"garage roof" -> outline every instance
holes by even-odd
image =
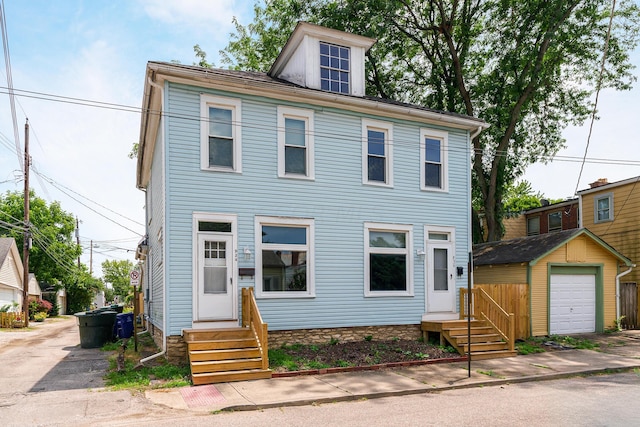
[[[585,234],[591,238],[598,244],[628,266],[632,265],[631,261],[586,228],[580,228],[556,232],[537,235],[475,245],[473,247],[473,259],[474,265],[486,265],[520,263],[529,263],[534,264],[540,259],[578,236]]]

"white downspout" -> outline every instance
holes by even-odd
[[[139,363],[143,364],[148,361],[163,355],[166,354],[167,344],[167,310],[166,312],[167,305],[166,272],[165,267],[166,263],[163,262],[163,266],[162,267],[164,271],[163,276],[163,345],[161,351],[145,358],[141,359]],[[153,82],[149,76],[146,81],[150,84],[149,85],[159,90],[161,99],[161,112],[164,112],[164,90],[163,86]],[[165,152],[165,148],[163,145],[162,150],[162,180],[165,176],[164,158]],[[163,130],[164,126],[164,121],[161,121],[162,142],[164,145],[164,134]],[[163,260],[166,259],[166,247],[163,243]],[[164,221],[166,221],[166,210],[163,208],[164,216]],[[163,204],[164,202],[164,196],[163,198]]]
[[[623,272],[616,275],[616,320],[619,320],[621,315],[620,312],[620,278],[626,275],[631,272],[634,267],[637,265],[633,264],[629,267],[629,269]]]

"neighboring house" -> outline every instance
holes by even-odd
[[[604,178],[590,184],[590,188],[578,192],[580,203],[580,224],[593,232],[630,258],[634,264],[638,264],[640,260],[640,221],[638,212],[640,211],[640,176],[616,182],[610,183]],[[640,273],[637,268],[621,280],[625,282],[631,282],[640,283]]]
[[[23,295],[23,266],[15,240],[11,238],[0,237],[0,307],[7,305],[19,304],[15,309],[10,309],[10,311],[21,311]]]
[[[619,301],[617,291],[619,274],[631,268],[631,261],[587,229],[581,228],[478,245],[474,245],[474,285],[483,284],[527,284],[530,310],[530,330],[532,336],[594,332],[602,332],[607,328],[613,328],[619,312]]]
[[[421,319],[457,319],[457,290],[467,283],[467,260],[471,247],[470,139],[488,125],[478,119],[365,95],[365,54],[375,40],[300,22],[268,74],[196,67],[171,63],[149,62],[146,71],[136,186],[145,192],[147,236],[137,253],[145,260],[142,285],[151,332],[170,358],[184,358],[183,329],[214,329],[240,325],[240,288],[253,287],[260,312],[268,326],[270,343],[290,340],[298,330],[306,339],[328,341],[327,335],[339,337],[371,327],[387,328],[389,336],[419,336]]]
[[[529,209],[514,217],[504,219],[503,224],[505,232],[502,240],[507,240],[518,237],[531,236],[565,230],[575,229],[579,227],[579,203],[578,198],[562,201],[557,203],[549,204],[547,200],[542,199],[542,206],[537,208]]]
[[[38,300],[42,298],[42,292],[39,284],[36,278],[34,273],[29,273],[29,278],[28,295],[30,300]]]
[[[48,285],[43,289],[42,293],[44,298],[53,303],[57,304],[58,308],[58,315],[65,315],[66,313],[67,302],[66,291],[64,288],[56,289],[56,286]]]

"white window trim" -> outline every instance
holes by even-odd
[[[598,196],[594,196],[594,223],[599,223],[610,222],[614,220],[614,208],[613,210],[614,197],[613,192],[609,192]],[[598,201],[604,199],[609,198],[609,218],[598,220]]]
[[[315,180],[314,155],[314,110],[300,109],[282,106],[278,106],[277,110],[278,144],[278,177],[296,179],[311,180]],[[305,121],[306,171],[306,175],[287,173],[285,171],[285,139],[286,135],[285,126],[285,118],[291,118]]]
[[[422,191],[441,192],[448,192],[448,132],[431,129],[421,128],[420,131],[420,188]],[[441,163],[442,167],[441,174],[441,182],[442,186],[438,188],[425,185],[426,144],[425,140],[427,137],[441,140]]]
[[[391,123],[368,119],[362,119],[362,184],[385,187],[393,187],[393,128],[393,124]],[[385,156],[386,160],[385,167],[385,182],[369,181],[368,176],[368,129],[384,132],[385,134]]]
[[[413,254],[413,225],[370,222],[364,222],[364,297],[390,297],[405,296],[414,297],[414,276],[413,267],[414,263]],[[370,291],[370,253],[392,253],[395,254],[406,253],[407,259],[406,271],[407,285],[407,291]],[[407,233],[406,248],[370,248],[369,231],[398,232],[403,232]]]
[[[192,320],[196,320],[196,312],[198,305],[197,293],[193,291],[197,286],[196,281],[199,273],[198,270],[200,266],[198,262],[199,257],[198,248],[198,235],[201,234],[232,236],[234,251],[231,263],[232,275],[234,286],[239,287],[237,274],[238,270],[238,259],[237,252],[238,244],[237,237],[238,239],[237,227],[238,217],[234,214],[227,214],[204,212],[193,212],[192,217],[192,283],[191,287],[192,291]],[[231,224],[231,233],[215,232],[203,232],[199,231],[199,222],[225,222]],[[234,296],[234,307],[237,307],[237,291]],[[234,316],[237,317],[237,312],[234,308]]]
[[[242,155],[241,132],[241,119],[242,115],[241,110],[241,100],[232,98],[211,95],[205,94],[201,94],[200,102],[201,138],[201,142],[200,146],[201,170],[238,173],[242,173]],[[233,168],[209,166],[209,106],[232,110],[232,126],[233,148]]]
[[[455,244],[455,227],[451,226],[444,226],[426,225],[424,228],[424,233],[425,241],[430,242],[428,241],[435,242],[450,242]],[[429,240],[429,233],[433,233],[446,234],[449,236],[449,240]]]
[[[314,238],[315,234],[314,219],[308,218],[276,217],[272,216],[255,216],[255,284],[256,298],[266,299],[289,298],[306,298],[315,297],[315,253],[314,249],[315,245]],[[275,292],[266,292],[262,290],[263,283],[262,268],[262,249],[264,244],[262,242],[262,225],[287,226],[303,226],[307,228],[307,244],[305,248],[307,251],[307,292],[301,292],[283,291]]]

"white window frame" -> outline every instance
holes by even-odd
[[[277,111],[278,143],[278,177],[285,178],[315,180],[314,155],[314,111],[310,110],[278,106]],[[285,168],[286,163],[285,144],[286,137],[285,120],[287,118],[305,121],[305,137],[306,159],[306,175],[291,173],[286,173]]]
[[[381,297],[414,296],[414,279],[413,238],[413,225],[371,222],[364,222],[364,297]],[[406,278],[407,282],[405,291],[370,291],[370,253],[395,254],[406,254]],[[394,233],[403,232],[407,235],[405,248],[370,248],[370,231],[392,232]]]
[[[241,108],[242,101],[238,99],[206,94],[201,94],[200,100],[201,140],[201,148],[200,152],[201,162],[201,169],[210,171],[240,173],[242,172],[241,116],[242,118]],[[209,107],[231,110],[232,114],[233,161],[233,165],[230,169],[229,167],[209,166]]]
[[[420,128],[420,188],[422,191],[441,192],[448,192],[448,132],[424,128]],[[439,187],[426,186],[425,182],[426,176],[425,166],[427,162],[426,159],[426,138],[441,140],[440,152],[441,177],[441,186]]]
[[[610,193],[605,193],[601,195],[594,197],[594,223],[599,223],[610,222],[614,220],[614,216],[613,203],[614,203],[613,192],[608,192]],[[604,199],[609,199],[609,217],[606,219],[598,219],[598,201]]]
[[[269,298],[306,298],[315,297],[315,243],[314,239],[315,233],[315,220],[310,218],[277,217],[271,216],[255,216],[255,284],[256,298],[268,299]],[[262,249],[273,249],[279,246],[284,250],[290,250],[303,249],[307,251],[307,288],[306,292],[291,291],[263,291],[262,254]],[[270,244],[262,243],[262,225],[283,226],[306,227],[307,231],[307,244],[303,246],[301,245]]]
[[[363,184],[368,185],[387,187],[393,187],[393,137],[393,124],[391,123],[368,119],[362,119],[362,180]],[[373,181],[368,180],[368,129],[385,133],[385,182]]]

